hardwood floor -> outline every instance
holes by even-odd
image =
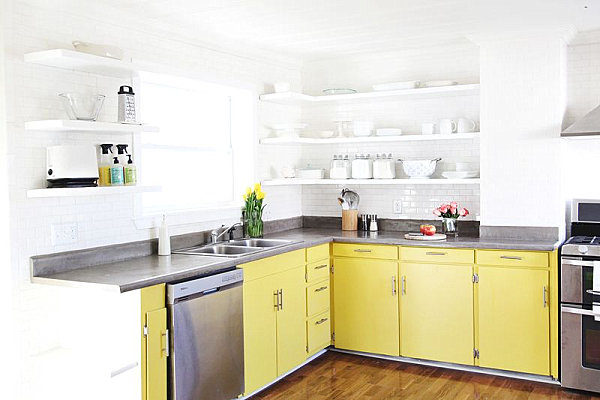
[[[388,399],[529,399],[572,399],[583,400],[600,398],[588,393],[568,391],[554,385],[452,370],[370,358],[334,352],[330,351],[271,387],[253,397],[253,400],[298,400],[363,399],[381,400]]]

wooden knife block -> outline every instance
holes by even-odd
[[[358,225],[358,210],[342,210],[342,231],[357,231]]]

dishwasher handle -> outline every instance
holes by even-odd
[[[209,294],[219,290],[226,290],[226,287],[239,283],[243,281],[243,269],[236,269],[205,277],[174,284],[167,284],[167,304],[174,304],[177,300],[199,294]]]

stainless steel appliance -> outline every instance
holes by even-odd
[[[561,381],[563,386],[576,389],[600,392],[600,200],[574,200],[571,205],[571,236],[561,248]]]
[[[167,285],[167,297],[172,351],[169,364],[170,400],[229,400],[237,397],[244,392],[244,359],[243,336],[242,291],[243,272],[240,268],[230,271],[190,281]]]

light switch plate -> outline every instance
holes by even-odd
[[[78,230],[77,223],[73,222],[74,223],[52,224],[51,227],[51,241],[53,246],[65,245],[67,244],[76,243],[78,239]]]
[[[393,203],[393,213],[397,214],[401,214],[402,212],[402,201],[400,200],[394,200]]]

